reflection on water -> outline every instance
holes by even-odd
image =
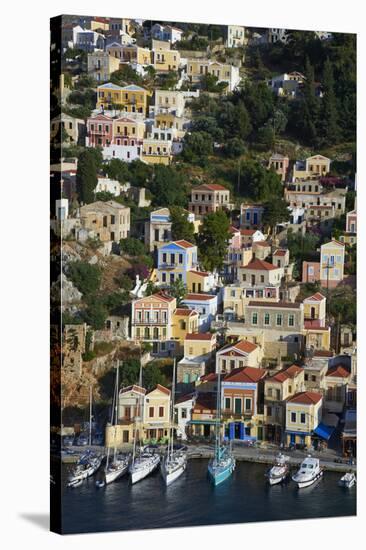
[[[323,478],[308,488],[300,489],[291,481],[282,485],[269,486],[265,481],[264,474],[268,466],[242,462],[238,462],[234,475],[221,485],[214,487],[207,480],[207,460],[190,460],[186,472],[168,488],[163,484],[159,471],[132,486],[127,476],[102,489],[96,489],[93,478],[87,480],[80,487],[73,489],[65,488],[63,496],[63,524],[65,533],[172,527],[215,524],[338,516],[356,515],[356,489],[343,489],[336,484],[341,474],[326,472]],[[65,467],[65,475],[70,467]]]

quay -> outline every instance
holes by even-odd
[[[341,459],[335,452],[330,450],[321,452],[311,451],[292,450],[288,451],[283,450],[282,453],[289,457],[289,463],[293,466],[299,466],[305,457],[309,455],[320,459],[321,465],[325,471],[346,472],[352,471],[356,473],[357,468],[356,464],[349,464],[346,458]],[[252,447],[246,446],[236,442],[233,446],[233,453],[237,461],[267,464],[272,464],[280,449],[272,445],[270,448]],[[214,451],[213,446],[208,444],[191,444],[187,443],[188,451],[187,453],[190,460],[199,459],[208,459],[212,458]],[[76,463],[81,455],[86,451],[85,447],[70,447],[74,454],[63,454],[61,458],[63,464],[72,464]],[[97,452],[105,452],[104,446],[92,446],[87,448]],[[131,449],[124,447],[122,451],[129,452]],[[159,450],[164,451],[166,446],[161,446]],[[342,460],[342,462],[335,462],[335,460]]]

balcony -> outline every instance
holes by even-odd
[[[132,323],[133,326],[158,326],[160,325],[165,327],[168,321],[167,319],[163,320],[133,320]]]

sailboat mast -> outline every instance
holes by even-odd
[[[89,446],[91,446],[92,436],[92,385],[90,385],[89,396]]]
[[[115,408],[114,421],[114,425],[117,426],[118,420],[118,408],[119,402],[118,404],[119,398],[119,364],[117,360],[116,372],[116,376],[115,395]],[[115,427],[114,438],[114,463],[116,460],[116,429]]]
[[[216,459],[220,458],[219,457],[220,445],[220,433],[221,411],[221,374],[219,369],[217,380],[217,393],[216,412],[216,423],[215,452]]]
[[[137,404],[137,411],[136,411],[135,410],[134,423],[134,432],[133,445],[132,460],[132,464],[134,464],[136,455],[137,434],[137,416],[136,412],[140,414],[140,392],[138,393]],[[141,354],[140,357],[140,364],[139,383],[139,387],[142,388],[142,373]]]
[[[173,369],[172,391],[171,396],[171,431],[170,452],[170,457],[171,459],[173,455],[174,441],[174,409],[175,393],[175,389],[176,367],[176,358],[174,358]]]

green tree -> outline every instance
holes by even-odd
[[[79,261],[75,261],[68,265],[67,276],[84,296],[88,296],[94,293],[99,290],[101,279],[101,271],[99,266],[90,264],[86,262]]]
[[[119,181],[120,183],[124,183],[129,180],[129,169],[127,163],[119,159],[114,158],[110,160],[110,161],[106,167],[105,170],[109,178]]]
[[[128,238],[120,240],[120,246],[121,250],[130,256],[140,256],[145,254],[145,245],[138,239],[132,237],[128,237]]]
[[[225,144],[224,151],[225,155],[231,158],[236,158],[244,154],[245,152],[245,144],[243,140],[239,138],[235,137],[234,138],[227,140]]]
[[[330,61],[328,57],[324,65],[323,76],[323,82],[324,96],[321,103],[321,113],[320,122],[321,120],[320,133],[322,141],[326,145],[337,143],[340,139],[340,129],[338,123],[337,103],[334,88],[334,79],[332,63]]]
[[[183,159],[187,162],[197,164],[204,164],[207,162],[208,158],[213,152],[213,141],[211,135],[206,132],[194,132],[190,133],[186,133],[184,140],[184,145],[183,149],[182,154]]]
[[[313,143],[317,141],[318,136],[317,127],[319,112],[318,100],[315,95],[314,69],[307,57],[305,64],[304,98],[302,104],[302,108],[300,112],[300,118],[298,123],[302,129],[304,138],[306,139],[308,143]]]
[[[172,297],[176,298],[177,304],[177,306],[179,306],[186,295],[187,293],[187,288],[183,281],[179,279],[176,279],[169,287],[169,293]]]
[[[171,206],[169,210],[170,212],[170,218],[172,223],[171,230],[173,240],[178,240],[182,239],[187,241],[193,243],[195,242],[194,233],[194,224],[188,221],[187,216],[187,211],[181,207],[177,206]]]
[[[173,166],[157,165],[149,188],[153,196],[152,202],[154,206],[158,206],[162,204],[169,207],[173,205],[181,206],[185,206],[187,202],[187,190],[186,179],[182,172],[177,171]]]
[[[158,365],[157,365],[152,362],[147,364],[143,371],[143,386],[147,391],[151,391],[155,388],[157,384],[165,385],[167,382],[166,378],[160,369]]]
[[[85,204],[90,203],[94,201],[94,192],[97,185],[97,170],[94,156],[90,152],[89,150],[85,150],[79,155],[77,172],[76,177],[76,184],[79,201]]]
[[[226,213],[221,210],[206,215],[200,228],[198,236],[198,245],[201,259],[205,269],[211,271],[215,269],[221,269],[223,265],[224,259],[227,251],[227,247],[230,236],[229,228],[230,226],[230,221]]]
[[[152,177],[153,171],[153,167],[145,163],[138,159],[136,159],[129,164],[130,181],[133,186],[142,187],[146,187]]]
[[[264,210],[262,220],[264,225],[269,228],[271,233],[275,235],[276,224],[289,221],[290,216],[287,203],[285,202],[283,198],[274,198],[269,201],[264,203]]]
[[[98,300],[91,301],[86,310],[83,311],[82,315],[85,322],[89,325],[96,330],[101,330],[105,328],[105,322],[108,315],[108,310],[106,306],[102,302]]]

